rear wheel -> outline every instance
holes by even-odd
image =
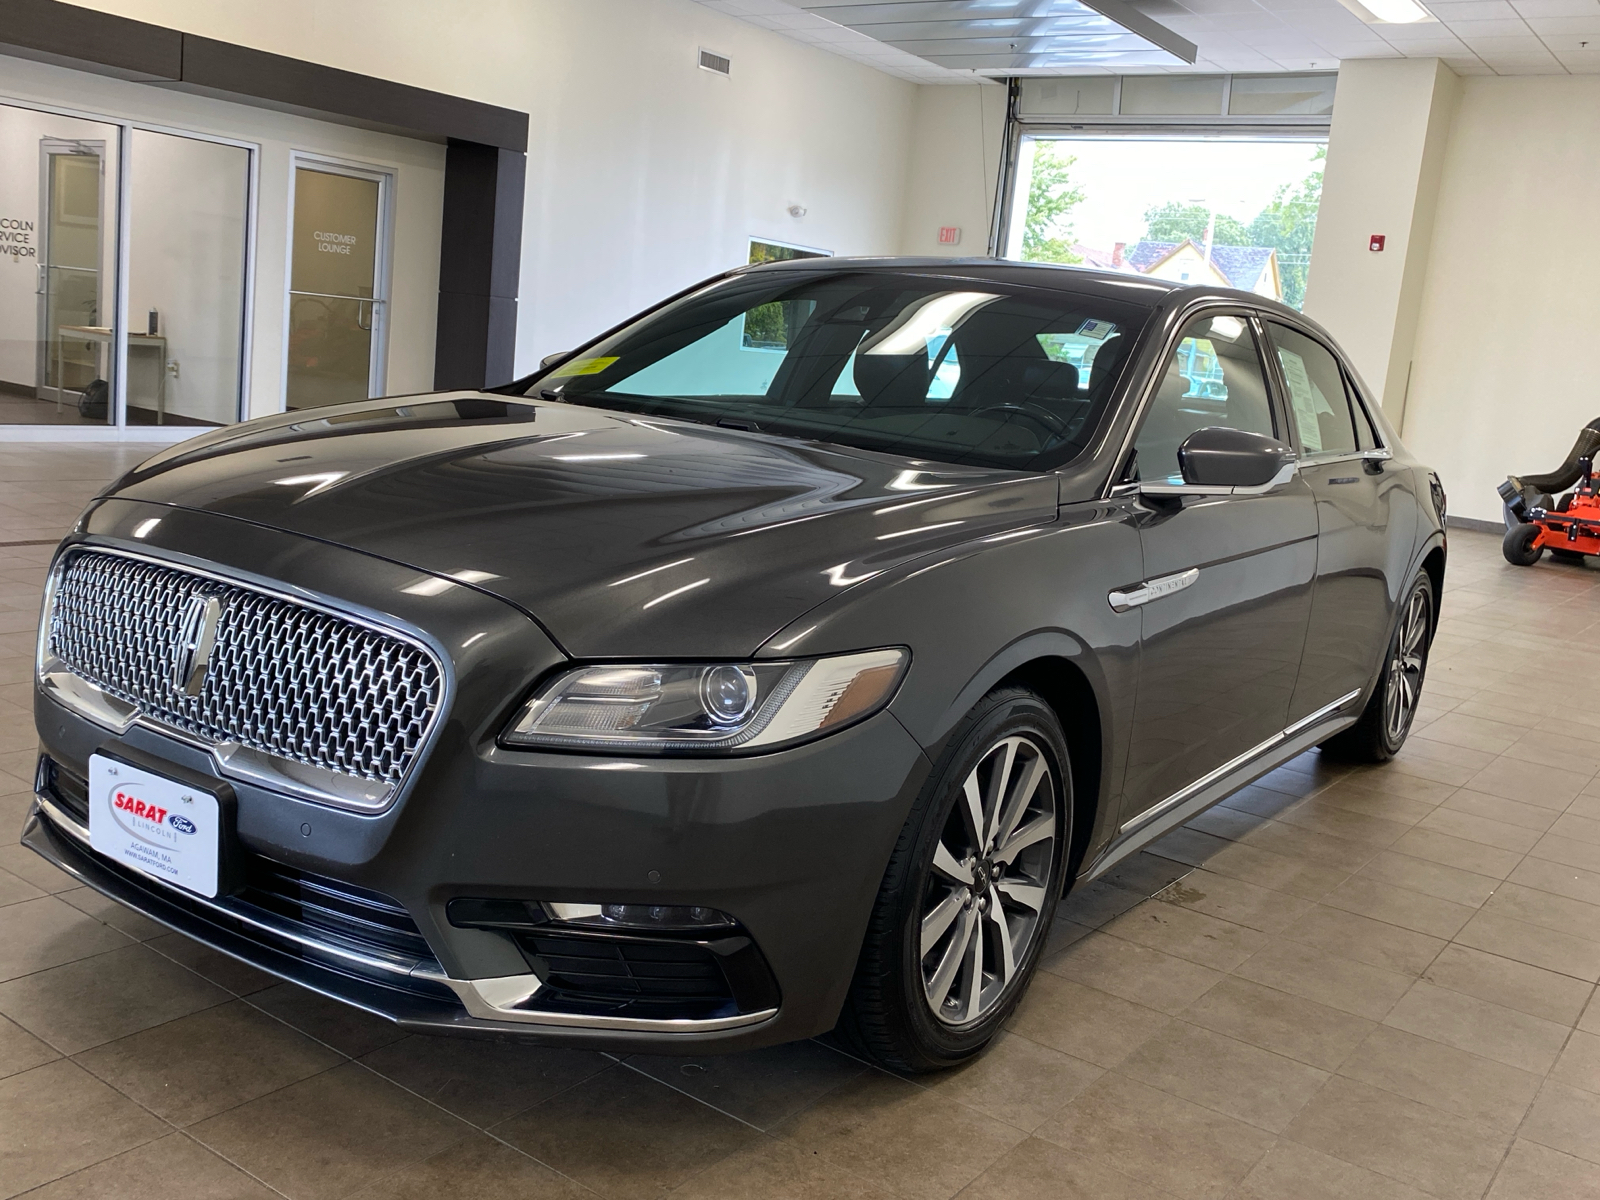
[[[922,1073],[952,1066],[982,1051],[1009,1016],[1032,976],[1059,896],[1071,832],[1071,797],[1068,752],[1055,712],[1038,695],[1018,687],[990,692],[962,722],[902,831],[877,898],[839,1030],[861,1051],[891,1069]]]
[[[1536,563],[1542,555],[1542,547],[1536,547],[1534,543],[1540,533],[1540,527],[1533,524],[1520,524],[1507,530],[1504,536],[1502,546],[1503,555],[1508,563],[1518,566],[1530,566]]]
[[[1404,743],[1416,715],[1425,675],[1434,614],[1432,581],[1425,572],[1419,572],[1408,593],[1377,684],[1356,725],[1321,744],[1321,748],[1332,756],[1349,761],[1384,762],[1394,757]]]

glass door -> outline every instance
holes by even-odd
[[[383,394],[387,292],[387,175],[316,163],[295,166],[286,358],[286,408],[296,410],[363,400]]]
[[[0,167],[0,424],[102,425],[115,420],[113,377],[117,362],[115,340],[117,159],[120,133],[116,126],[0,105],[0,152],[8,158]]]

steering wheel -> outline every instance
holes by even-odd
[[[1033,422],[1042,427],[1049,435],[1065,438],[1068,432],[1066,422],[1055,413],[1041,405],[1025,401],[994,403],[967,414],[976,418],[992,412],[1003,412],[1017,415]]]

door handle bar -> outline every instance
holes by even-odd
[[[1186,589],[1196,582],[1200,573],[1199,568],[1191,568],[1184,571],[1145,582],[1135,588],[1126,591],[1114,590],[1108,594],[1108,600],[1114,611],[1120,613]]]

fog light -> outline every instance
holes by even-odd
[[[593,928],[668,929],[676,930],[716,928],[736,925],[734,919],[721,911],[704,906],[639,904],[584,904],[547,902],[542,906],[553,920],[563,924]]]

